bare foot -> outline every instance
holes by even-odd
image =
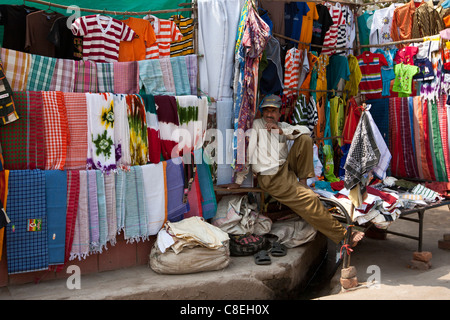
[[[364,233],[359,231],[353,231],[351,236],[350,239],[350,247],[353,248],[364,238]]]

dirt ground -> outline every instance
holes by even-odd
[[[450,234],[450,209],[446,206],[425,211],[423,238],[423,251],[428,251],[432,253],[431,266],[428,270],[411,269],[410,264],[413,254],[418,248],[418,241],[390,234],[383,240],[365,237],[350,256],[350,265],[356,267],[359,286],[351,290],[342,290],[339,280],[340,276],[340,269],[335,275],[327,286],[317,293],[315,299],[324,300],[450,300],[450,250],[438,249],[438,241],[443,239],[443,234]],[[403,220],[397,220],[390,226],[389,230],[418,236],[418,223]],[[416,218],[417,214],[413,214],[408,217]]]

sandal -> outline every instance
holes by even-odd
[[[271,260],[266,250],[262,250],[260,251],[254,255],[254,260],[257,265],[269,265],[271,264]]]
[[[271,255],[279,257],[280,256],[285,256],[287,253],[287,249],[284,245],[279,242],[276,241],[272,243],[272,247],[270,250]]]

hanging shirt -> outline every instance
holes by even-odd
[[[410,2],[399,7],[394,10],[393,18],[391,28],[391,36],[393,41],[399,41],[409,39],[411,39],[411,35],[413,24],[413,17],[417,7],[418,7],[424,2],[415,2],[415,0],[411,0]],[[396,46],[400,49],[406,45],[400,44]]]
[[[131,41],[121,41],[119,48],[119,62],[134,61],[145,60],[146,53],[146,49],[152,45],[156,42],[156,37],[152,26],[149,21],[132,17],[122,21],[122,22],[131,28],[135,32],[137,36]]]
[[[335,47],[337,42],[338,31],[339,27],[338,26],[345,23],[345,21],[342,12],[341,6],[338,2],[334,5],[327,3],[324,5],[328,6],[329,11],[333,21],[333,25],[329,29],[325,36],[323,44],[325,46],[331,47]],[[323,48],[321,53],[331,55],[335,52],[335,49],[331,49]]]
[[[118,61],[119,55],[119,47],[120,41],[132,41],[135,36],[135,33],[132,29],[122,22],[113,18],[104,16],[98,14],[79,17],[72,23],[71,27],[72,33],[76,36],[83,36],[83,60],[91,60],[97,62],[114,62]]]
[[[399,63],[394,66],[394,71],[396,76],[392,90],[399,93],[399,97],[406,97],[412,94],[412,84],[413,76],[419,72],[419,67],[407,64]]]
[[[381,67],[389,65],[383,55],[369,52],[363,52],[361,55],[357,56],[358,61],[362,75],[361,81],[359,85],[360,91],[361,94],[365,94],[367,99],[377,99],[381,97],[382,88]]]
[[[74,36],[70,29],[67,26],[67,21],[70,17],[61,17],[56,19],[48,35],[47,39],[54,44],[55,48],[55,57],[57,58],[78,60],[82,60],[82,42],[83,38],[79,36]]]
[[[312,33],[311,44],[313,44],[322,45],[326,34],[333,23],[333,21],[329,11],[327,7],[321,4],[316,4],[316,8],[318,13],[318,19],[313,21],[313,29]],[[311,51],[316,51],[319,56],[323,48],[319,47],[316,47],[313,45],[311,47]]]
[[[391,28],[394,11],[397,7],[401,6],[403,4],[393,4],[388,7],[380,9],[375,11],[373,15],[373,21],[370,30],[369,40],[370,44],[382,44],[393,41],[391,37]],[[378,48],[374,47],[369,50],[374,53]],[[395,44],[388,47],[391,48],[395,47]]]
[[[402,63],[412,65],[414,65],[414,57],[417,53],[419,48],[411,46],[407,46],[402,49],[398,50],[396,55],[393,61],[397,64]]]
[[[303,16],[303,19],[301,29],[300,37],[299,41],[301,42],[308,43],[306,44],[311,43],[313,32],[313,25],[314,21],[319,19],[319,15],[316,6],[317,5],[313,2],[308,2],[307,4],[309,8],[309,10],[306,15]],[[309,47],[308,45],[304,44],[299,44],[299,48],[303,48],[305,49]]]
[[[365,11],[362,15],[358,16],[357,20],[358,24],[359,37],[359,41],[361,45],[368,45],[369,43],[369,39],[371,28],[371,26],[373,22],[373,16],[375,11]],[[362,48],[361,51],[369,51],[369,48]]]
[[[305,2],[292,2],[285,4],[285,35],[293,39],[297,40],[300,38],[300,34],[302,27],[303,18],[310,10],[308,6]]]
[[[55,12],[38,11],[27,15],[26,19],[27,23],[25,45],[25,51],[30,53],[50,57],[55,57],[55,48],[54,44],[49,41],[47,37],[55,21],[59,18],[63,17],[63,15],[59,13]]]
[[[284,87],[287,88],[292,88],[296,89],[298,87],[299,83],[300,62],[302,53],[303,52],[298,49],[294,47],[287,51],[285,60],[285,64]],[[285,89],[284,92],[285,95],[293,95],[295,91],[289,89]]]
[[[194,54],[194,45],[193,41],[194,29],[194,19],[192,18],[185,17],[181,15],[175,15],[170,17],[170,20],[175,22],[182,35],[182,40],[172,42],[170,46],[170,56],[172,57],[176,56]]]
[[[395,49],[388,50],[390,49],[385,50],[379,49],[376,50],[375,53],[383,54],[386,59],[388,63],[388,65],[381,68],[382,81],[383,83],[382,96],[389,96],[390,94],[390,87],[391,81],[395,79],[394,65],[394,61],[393,60],[396,54],[397,50],[395,47]]]
[[[411,33],[411,38],[419,38],[427,36],[431,36],[439,33],[444,27],[444,23],[438,12],[435,8],[432,0],[425,2],[420,6],[416,10],[414,14],[414,21]]]
[[[146,59],[157,59],[163,57],[170,57],[170,46],[171,42],[176,41],[180,41],[183,36],[174,21],[163,19],[159,19],[152,15],[148,15],[143,19],[150,20],[156,36],[156,42],[146,50]]]

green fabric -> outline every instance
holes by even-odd
[[[437,181],[447,181],[447,174],[446,170],[442,144],[441,135],[440,131],[438,113],[436,101],[434,100],[428,100],[430,108],[428,108],[430,125],[430,143],[433,147],[433,151],[435,164],[435,175]]]

